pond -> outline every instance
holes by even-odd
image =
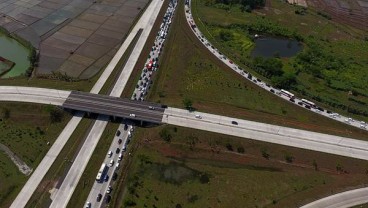
[[[300,51],[301,51],[303,47],[302,46],[298,41],[289,39],[284,39],[272,37],[261,37],[256,39],[255,40],[255,47],[251,52],[251,56],[253,57],[257,57],[259,56],[268,58],[270,57],[274,57],[276,54],[281,57],[291,57],[295,55]]]
[[[15,64],[12,69],[8,72],[1,76],[1,78],[5,78],[14,77],[24,74],[29,67],[30,66],[30,62],[28,58],[30,51],[30,50],[15,40],[1,33],[0,34],[0,57],[2,57],[10,61],[15,63]]]

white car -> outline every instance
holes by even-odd
[[[108,194],[110,194],[112,190],[112,187],[110,186],[108,186],[108,188],[106,192]]]
[[[111,168],[114,164],[114,160],[112,160],[114,159],[110,160],[109,165]]]
[[[113,154],[112,150],[111,152],[110,150],[107,155],[108,155],[108,158],[111,158]]]
[[[136,115],[135,114],[131,114],[128,116],[132,117],[136,117]]]
[[[91,202],[87,202],[85,206],[85,208],[91,208]]]
[[[121,161],[123,157],[123,154],[121,152],[118,157],[118,161]]]
[[[120,163],[118,161],[116,164],[116,169],[119,169],[120,165]]]

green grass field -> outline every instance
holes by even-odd
[[[171,126],[164,126],[159,128],[145,130],[144,137],[145,141],[141,140],[138,149],[134,152],[126,183],[124,202],[124,207],[148,207],[296,207],[314,199],[334,192],[343,190],[347,187],[359,186],[368,182],[364,173],[367,162],[303,150],[274,145],[233,137],[185,128],[179,128]],[[172,136],[171,142],[167,143],[160,138],[159,134],[162,129],[168,130]],[[341,164],[348,173],[337,174],[335,167],[337,163]],[[271,155],[268,160],[261,156],[261,151],[266,148]],[[291,155],[295,158],[292,163],[285,162],[284,155]],[[313,157],[318,165],[319,170],[315,171],[312,165]],[[237,153],[237,147],[244,147],[245,153]],[[235,150],[228,150],[229,143]]]
[[[182,99],[187,98],[192,100],[197,110],[242,118],[274,124],[288,126],[322,132],[364,139],[368,138],[367,132],[354,128],[348,126],[317,115],[287,102],[277,96],[265,91],[239,76],[226,67],[206,50],[192,33],[187,25],[181,3],[177,10],[177,15],[172,26],[166,45],[171,46],[165,48],[158,73],[155,79],[153,87],[149,94],[149,100],[156,102],[160,102],[175,107],[183,108]]]
[[[45,105],[18,103],[0,103],[0,119],[0,143],[5,145],[14,153],[18,156],[29,166],[34,169],[35,169],[57,137],[58,133],[63,129],[71,115],[64,113],[64,117],[60,123],[51,123],[49,112],[54,107]],[[7,206],[20,190],[24,183],[28,177],[24,176],[17,168],[10,159],[6,157],[2,160],[4,165],[1,166],[0,169],[5,176],[0,178],[1,189],[0,192],[2,195],[0,202],[0,207]],[[10,115],[4,116],[5,109],[7,109]],[[4,156],[1,151],[2,159]],[[50,145],[46,144],[50,141]]]
[[[304,52],[314,44],[318,45],[323,54],[324,59],[318,60],[320,64],[303,68],[297,58],[282,59],[284,63],[284,71],[295,73],[297,74],[297,85],[292,88],[296,93],[308,98],[317,101],[321,105],[356,118],[368,121],[366,113],[367,113],[368,95],[366,90],[368,86],[367,73],[366,69],[368,53],[368,42],[363,39],[368,33],[327,19],[318,14],[310,8],[305,15],[298,15],[294,13],[298,8],[281,1],[275,0],[270,1],[271,6],[266,9],[257,10],[250,13],[242,12],[237,5],[232,6],[229,11],[211,6],[206,5],[209,1],[202,1],[194,0],[192,4],[193,17],[196,19],[197,25],[207,38],[226,55],[251,72],[257,73],[250,68],[245,66],[250,60],[249,55],[252,47],[245,47],[241,44],[233,43],[245,39],[250,35],[247,31],[234,27],[229,27],[236,24],[242,26],[254,25],[258,26],[260,25],[271,28],[262,33],[283,33],[291,35],[295,33],[301,35],[304,39]],[[241,38],[235,35],[228,42],[220,38],[219,31],[223,31],[237,34],[241,31],[244,31]],[[316,68],[319,72],[312,72],[312,67]],[[349,95],[349,91],[354,92]],[[317,58],[311,62],[317,61]]]
[[[5,153],[1,152],[0,153],[0,178],[1,176],[0,183],[0,207],[8,207],[8,205],[12,202],[11,199],[13,199],[20,190],[23,184],[26,181],[27,177],[21,173],[15,165],[11,160]]]

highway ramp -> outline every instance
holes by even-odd
[[[174,108],[167,108],[164,113],[163,123],[197,129],[245,138],[289,146],[322,152],[359,159],[368,160],[368,142],[366,141],[331,135],[302,130],[251,121],[223,116],[199,112],[190,112],[186,110]],[[200,118],[196,118],[196,114],[202,117]],[[231,123],[233,121],[237,122],[237,125]]]

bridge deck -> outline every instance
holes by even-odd
[[[165,109],[159,104],[142,101],[137,101],[124,98],[121,98],[103,95],[76,91],[72,91],[69,96],[63,104],[62,107],[70,109],[78,110],[93,113],[103,114],[105,115],[126,118],[134,120],[150,122],[155,123],[161,123],[163,115]],[[155,108],[153,109],[149,109],[149,105]],[[135,114],[135,117],[129,115],[131,114]]]

